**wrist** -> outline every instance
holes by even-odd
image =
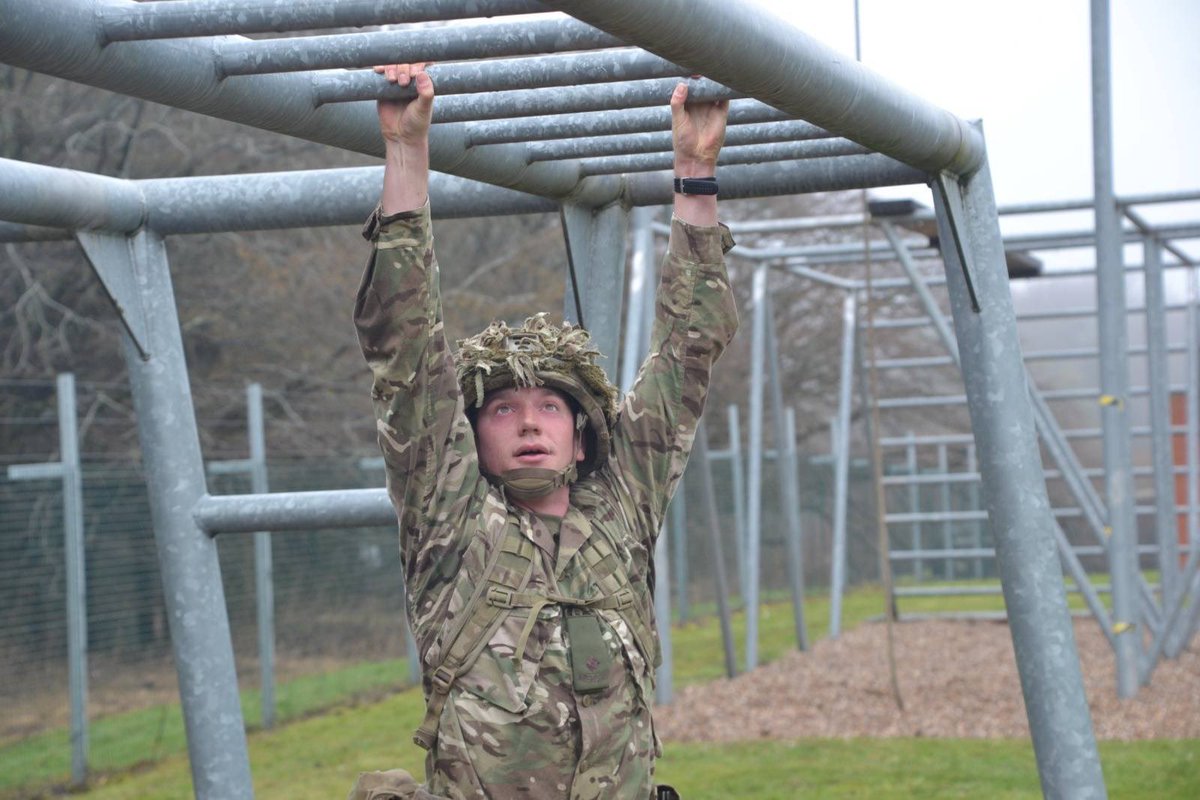
[[[716,174],[716,162],[712,160],[702,159],[686,159],[676,158],[674,162],[674,175],[677,177],[714,177]]]

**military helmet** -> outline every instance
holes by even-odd
[[[479,334],[457,341],[456,373],[467,409],[481,408],[487,392],[514,387],[525,388],[544,386],[563,392],[575,401],[583,415],[585,427],[585,458],[578,468],[580,478],[602,467],[608,458],[613,427],[616,421],[618,391],[595,360],[602,355],[593,344],[587,330],[567,322],[560,326],[551,323],[544,312],[527,318],[520,328],[512,328],[502,321],[493,322]]]

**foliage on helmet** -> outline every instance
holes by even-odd
[[[488,391],[509,387],[528,388],[544,385],[547,379],[556,376],[581,387],[600,408],[610,430],[616,421],[618,392],[596,361],[602,355],[592,342],[587,330],[567,322],[560,326],[551,323],[544,312],[527,318],[520,328],[512,328],[502,321],[493,322],[479,334],[459,341],[456,357],[456,374],[468,408],[481,406]]]

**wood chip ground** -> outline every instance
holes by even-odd
[[[767,738],[912,736],[970,738],[1025,738],[1029,733],[1008,625],[1002,621],[934,621],[899,622],[894,628],[895,660],[904,710],[897,708],[889,677],[885,623],[865,623],[833,640],[821,640],[806,653],[796,652],[737,678],[679,689],[672,704],[655,709],[656,728],[665,741],[725,741]],[[1200,642],[1196,638],[1178,659],[1160,661],[1149,684],[1130,699],[1118,700],[1114,652],[1093,620],[1077,620],[1075,634],[1096,738],[1114,740],[1200,738]]]

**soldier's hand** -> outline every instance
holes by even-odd
[[[433,99],[435,95],[433,81],[426,71],[426,63],[378,65],[373,70],[384,76],[389,82],[404,86],[415,85],[416,95],[412,100],[379,100],[377,106],[381,132],[385,140],[403,145],[423,145],[427,139],[432,116]]]
[[[714,174],[718,156],[724,141],[729,100],[687,103],[688,85],[685,81],[676,86],[670,101],[675,165],[677,175],[705,176]]]

